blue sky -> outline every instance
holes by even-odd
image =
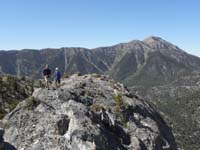
[[[92,48],[102,46],[108,46],[122,42],[127,42],[136,39],[142,40],[147,37],[152,35],[161,37],[175,44],[190,53],[200,56],[200,0],[0,0],[0,50],[22,49],[27,48],[38,49],[52,47],[56,48],[63,47],[83,47]]]

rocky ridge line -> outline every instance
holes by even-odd
[[[156,149],[154,150],[168,149],[175,150],[176,146],[173,135],[170,128],[166,124],[160,116],[148,103],[134,95],[130,94],[128,90],[121,84],[108,79],[106,76],[100,76],[95,74],[93,75],[89,75],[79,76],[75,75],[63,80],[62,85],[56,90],[38,89],[34,91],[33,96],[22,102],[10,113],[3,118],[2,124],[5,129],[5,140],[12,144],[19,150],[75,150],[118,150],[136,150],[145,149],[149,150]]]

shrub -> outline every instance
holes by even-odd
[[[9,111],[11,111],[17,106],[20,101],[18,100],[8,100],[8,103]]]
[[[122,111],[123,105],[123,100],[122,95],[118,95],[114,97],[115,105],[115,112],[119,112]]]
[[[124,113],[123,112],[124,106],[123,99],[122,95],[119,94],[114,97],[115,105],[114,111],[116,112],[119,117],[120,121],[121,124],[125,127],[127,127],[126,122],[126,117]]]
[[[32,96],[28,98],[26,107],[28,110],[32,110],[37,107],[37,106],[41,103],[37,100]]]
[[[91,106],[91,110],[94,112],[99,112],[103,109],[106,109],[101,105],[95,104]]]
[[[6,112],[3,108],[2,110],[2,106],[0,106],[0,119],[1,119],[5,116]]]
[[[99,74],[94,73],[93,72],[92,77],[96,78],[100,78],[102,76]]]
[[[65,78],[69,78],[70,75],[69,74],[65,72],[62,77]]]
[[[77,76],[81,76],[82,75],[81,72],[77,72],[77,74],[76,72]]]

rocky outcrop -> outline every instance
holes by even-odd
[[[175,150],[176,146],[173,135],[171,131],[157,112],[146,102],[140,98],[129,93],[129,92],[123,85],[107,79],[105,76],[93,75],[88,75],[80,76],[74,75],[66,79],[64,79],[61,86],[55,90],[40,89],[35,90],[32,96],[26,100],[18,104],[18,106],[2,120],[2,125],[5,129],[5,140],[12,144],[19,150],[95,150],[137,150],[144,149],[153,150],[151,149],[159,150],[166,149]]]

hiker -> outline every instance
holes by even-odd
[[[58,67],[57,69],[56,67],[54,76],[55,82],[55,86],[57,87],[60,83],[60,81],[61,75]]]
[[[49,66],[48,63],[43,71],[43,74],[45,82],[45,87],[49,89],[49,79],[51,75],[51,69],[50,71]]]

